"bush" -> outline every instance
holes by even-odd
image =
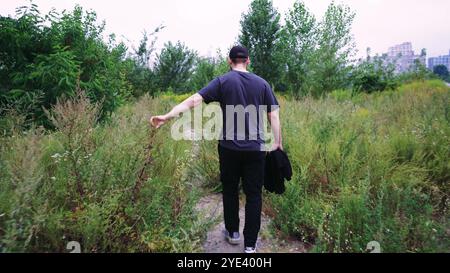
[[[286,237],[294,237],[303,242],[314,252],[366,252],[366,246],[371,241],[379,241],[383,252],[436,252],[447,251],[450,247],[447,233],[450,226],[449,217],[449,166],[447,158],[450,153],[446,141],[450,134],[448,119],[449,88],[440,81],[424,81],[403,85],[394,91],[355,94],[350,90],[340,90],[332,92],[329,97],[317,100],[307,96],[300,101],[280,97],[284,146],[291,160],[294,174],[292,181],[288,182],[285,194],[280,196],[267,193],[265,209],[268,214],[274,217],[273,224],[277,234],[282,234]],[[217,163],[216,146],[206,142],[200,158],[208,158],[199,162],[201,174],[210,178],[203,182],[209,187],[221,188],[216,179],[218,174],[217,167],[208,167]]]
[[[450,81],[450,75],[447,66],[443,65],[438,65],[433,67],[433,74],[437,75],[439,78],[448,82]]]
[[[286,193],[282,196],[269,195],[269,206],[274,212],[274,226],[288,236],[294,236],[304,242],[309,243],[315,252],[365,252],[367,243],[374,240],[380,242],[383,252],[434,252],[447,251],[450,247],[447,233],[450,226],[448,200],[450,194],[448,157],[450,153],[447,143],[450,133],[448,118],[449,90],[441,81],[424,81],[403,85],[395,91],[364,96],[364,100],[351,98],[350,91],[336,91],[328,98],[317,100],[306,98],[301,101],[286,101],[281,114],[284,135],[284,146],[292,162],[294,173],[292,181],[287,183]]]
[[[126,78],[129,63],[125,61],[126,47],[122,44],[116,44],[112,35],[109,42],[103,42],[103,36],[104,24],[97,24],[96,12],[90,11],[85,11],[77,5],[72,12],[64,11],[60,13],[53,11],[46,15],[41,15],[35,4],[17,9],[16,18],[0,17],[0,108],[13,108],[30,120],[47,126],[51,125],[46,118],[43,108],[49,109],[55,104],[57,99],[62,96],[73,96],[78,86],[85,90],[89,98],[94,102],[102,102],[102,117],[110,113],[125,102],[131,94],[131,85]]]
[[[385,60],[381,57],[371,57],[368,55],[366,60],[359,64],[354,70],[351,78],[352,82],[353,92],[364,92],[371,93],[377,91],[394,90],[398,86],[398,82],[394,74],[395,66],[392,64],[385,64]]]
[[[99,115],[100,104],[91,104],[85,93],[79,92],[74,99],[60,101],[47,113],[55,128],[54,132],[46,131],[42,128],[34,128],[24,131],[13,130],[11,135],[2,136],[0,143],[0,187],[0,251],[5,252],[63,252],[68,241],[80,241],[83,252],[188,252],[198,250],[201,232],[205,227],[199,224],[194,208],[197,198],[197,189],[190,181],[189,166],[193,164],[190,152],[190,143],[183,141],[174,141],[168,136],[170,128],[164,128],[157,131],[149,130],[148,117],[167,109],[167,104],[145,97],[132,106],[126,105],[113,114],[109,121],[100,125],[95,122]]]
[[[177,93],[191,90],[188,84],[189,79],[192,77],[196,53],[188,49],[185,45],[180,42],[173,44],[169,42],[164,45],[164,47],[159,55],[157,53],[155,68],[155,73],[158,80],[158,86],[160,90],[168,90],[170,89]]]

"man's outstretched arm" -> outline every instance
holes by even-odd
[[[173,107],[171,111],[164,115],[156,116],[151,117],[150,121],[152,126],[158,128],[164,124],[171,119],[172,119],[179,116],[180,114],[185,112],[199,105],[203,102],[203,97],[197,93],[196,93],[174,107]]]
[[[279,149],[277,148],[283,149],[282,145],[282,141],[281,126],[279,116],[279,109],[277,109],[267,114],[271,127],[274,137],[274,143],[272,149],[273,150]]]

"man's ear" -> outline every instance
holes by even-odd
[[[246,63],[247,66],[250,65],[251,62],[249,57],[248,56]]]
[[[227,59],[227,63],[230,65],[232,65],[232,62],[230,58],[228,56]]]

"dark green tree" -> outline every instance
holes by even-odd
[[[253,0],[247,13],[243,14],[241,20],[241,32],[238,39],[240,44],[248,48],[251,61],[251,68],[253,72],[264,78],[273,85],[279,82],[279,80],[281,65],[276,55],[280,34],[280,15],[276,9],[274,8],[271,0]]]
[[[437,65],[433,67],[433,73],[443,80],[448,81],[450,80],[450,77],[448,69],[445,65]]]
[[[433,77],[433,73],[427,69],[423,63],[418,59],[415,59],[410,69],[411,70],[406,73],[405,74],[406,78],[410,80],[418,80],[423,81],[427,79],[429,79]]]
[[[197,57],[195,63],[195,68],[192,76],[190,80],[190,85],[193,91],[194,90],[198,90],[202,88],[206,85],[214,78],[215,74],[215,70],[217,61],[213,58]]]
[[[125,61],[127,49],[122,43],[116,44],[113,35],[107,43],[103,39],[104,23],[98,24],[95,12],[91,11],[85,11],[77,5],[72,11],[65,11],[58,13],[54,10],[42,16],[35,4],[18,8],[15,18],[7,17],[0,17],[0,103],[2,109],[14,108],[31,120],[43,124],[48,124],[42,108],[50,109],[59,96],[72,96],[77,86],[84,90],[92,101],[102,102],[102,110],[103,116],[111,112],[124,102],[130,96],[132,88],[126,78],[128,67]]]
[[[191,91],[192,87],[189,86],[189,81],[193,73],[194,65],[197,54],[178,41],[175,45],[170,42],[165,44],[161,52],[156,56],[155,73],[158,80],[158,85],[161,91],[165,91],[170,89],[176,92],[184,92]]]
[[[360,62],[353,70],[351,75],[352,83],[352,88],[354,92],[365,92],[370,93],[376,91],[392,90],[396,88],[398,84],[394,73],[395,69],[395,64],[386,61],[386,56],[378,56],[370,57],[370,47],[367,50],[367,55],[366,59]]]
[[[355,46],[353,36],[351,33],[351,27],[354,19],[355,13],[351,11],[348,6],[343,5],[332,2],[328,7],[324,17],[319,25],[318,32],[318,44],[314,56],[314,64],[312,68],[312,79],[315,84],[311,93],[315,96],[320,96],[336,89],[347,87],[349,81],[348,77],[350,74],[350,65],[351,58],[354,54]]]
[[[203,57],[197,56],[196,58],[194,70],[193,74],[190,80],[190,85],[193,90],[198,90],[206,86],[209,82],[215,78],[228,72],[230,68],[229,67],[226,56],[223,55],[219,49],[214,57]]]
[[[286,15],[285,24],[281,31],[280,46],[282,50],[281,63],[286,65],[282,71],[284,75],[283,80],[287,86],[289,91],[293,93],[296,97],[309,93],[311,85],[310,80],[311,68],[311,64],[315,48],[317,31],[316,26],[316,20],[314,16],[306,7],[302,1],[296,1],[293,6]]]
[[[151,58],[155,51],[155,44],[157,40],[157,34],[166,27],[162,26],[159,26],[150,34],[144,31],[143,36],[138,47],[133,49],[132,59],[128,59],[127,62],[129,67],[128,70],[127,78],[133,86],[133,96],[138,97],[146,93],[152,94],[156,92],[157,86],[157,79],[151,68]]]

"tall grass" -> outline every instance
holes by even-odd
[[[169,95],[154,99],[147,97],[118,109],[106,122],[98,123],[99,105],[92,105],[81,91],[74,99],[61,101],[46,113],[56,129],[52,131],[22,125],[25,120],[13,112],[0,123],[0,252],[64,252],[68,241],[79,241],[84,252],[182,252],[198,251],[206,226],[200,222],[193,207],[199,198],[199,182],[210,189],[219,189],[218,174],[217,143],[213,141],[193,145],[188,141],[174,141],[170,136],[170,125],[154,131],[149,128],[148,119],[152,114],[164,112],[179,99]],[[283,196],[266,194],[265,211],[273,217],[273,226],[279,234],[295,238],[310,245],[313,252],[364,252],[368,241],[379,241],[383,252],[437,252],[450,250],[449,180],[450,176],[450,107],[449,88],[438,80],[401,85],[397,90],[368,94],[355,94],[346,90],[336,91],[319,101],[308,97],[300,101],[280,98],[284,143],[293,165],[294,176]]]
[[[38,127],[22,132],[20,125],[10,125],[7,133],[2,135],[0,147],[0,252],[54,252],[64,251],[68,241],[79,241],[83,252],[158,252],[197,251],[203,228],[197,221],[197,217],[193,209],[198,196],[196,188],[191,185],[185,171],[191,163],[190,151],[191,143],[184,141],[175,142],[169,136],[169,127],[152,132],[147,121],[151,115],[166,110],[169,104],[165,101],[144,97],[134,104],[123,107],[112,116],[109,121],[102,124],[96,123],[100,107],[92,105],[81,91],[75,99],[59,101],[47,114],[57,130],[50,132]]]
[[[437,252],[450,250],[450,217],[449,208],[450,180],[450,90],[443,82],[435,80],[408,83],[392,91],[377,92],[370,94],[353,92],[349,90],[336,90],[327,97],[319,100],[307,97],[299,101],[284,97],[280,97],[284,147],[290,157],[294,173],[293,180],[287,183],[287,190],[283,196],[266,194],[264,211],[273,218],[274,231],[278,234],[303,241],[314,252],[366,252],[367,243],[378,240],[383,252]],[[208,159],[198,166],[210,178],[206,182],[206,186],[219,188],[216,171],[212,166],[217,163],[216,146],[206,142],[203,157]]]
[[[282,101],[282,118],[285,148],[292,161],[294,172],[293,180],[288,183],[286,194],[279,196],[270,195],[269,200],[275,227],[287,236],[293,236],[313,246],[312,251],[323,252],[365,252],[367,243],[374,240],[380,242],[383,252],[433,252],[450,250],[449,180],[450,176],[450,103],[449,88],[439,81],[427,81],[403,85],[398,90],[380,93],[355,95],[343,90],[332,93],[329,97],[321,100],[305,99],[301,101]]]

